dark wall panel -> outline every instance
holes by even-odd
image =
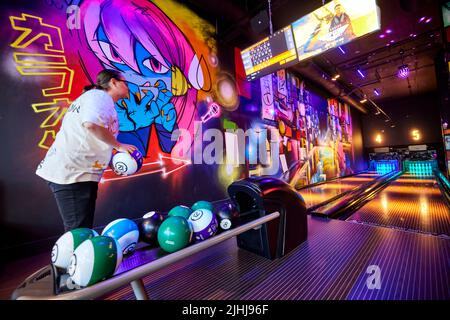
[[[353,161],[353,167],[355,171],[361,171],[367,169],[367,160],[364,151],[364,144],[362,128],[362,118],[363,114],[360,112],[352,108],[351,111],[352,116],[353,142],[353,148],[354,154]]]
[[[365,147],[374,147],[404,145],[435,143],[442,143],[439,112],[439,100],[435,93],[426,95],[410,97],[405,99],[386,102],[380,104],[383,110],[392,118],[395,128],[391,128],[391,122],[385,123],[385,118],[381,115],[376,116],[372,114],[363,116],[363,134]],[[422,138],[418,141],[413,141],[411,133],[413,129],[419,130]],[[378,133],[382,135],[383,139],[382,143],[376,143],[375,138]]]

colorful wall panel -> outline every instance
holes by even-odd
[[[251,165],[249,174],[260,175],[270,173],[279,177],[294,185],[304,185],[321,181],[340,176],[351,174],[355,171],[355,160],[353,142],[352,117],[349,106],[334,99],[327,99],[310,88],[307,83],[291,73],[281,70],[274,74],[268,75],[251,84],[261,91],[255,94],[255,98],[247,102],[245,98],[241,103],[243,113],[251,106],[258,105],[256,99],[260,99],[261,113],[252,117],[249,128],[264,128],[270,131],[275,130],[279,138],[279,164],[278,169],[274,173],[271,166]],[[274,152],[268,148],[268,152]],[[361,170],[362,165],[357,168]]]

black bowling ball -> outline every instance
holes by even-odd
[[[215,212],[218,220],[219,226],[221,230],[227,230],[233,227],[235,227],[238,222],[239,218],[239,211],[237,207],[233,204],[232,203],[228,203],[221,205]]]
[[[157,239],[157,235],[159,227],[164,219],[163,215],[158,212],[152,212],[154,213],[149,213],[145,215],[142,221],[138,224],[139,230],[139,240],[148,244],[153,245],[158,243]]]

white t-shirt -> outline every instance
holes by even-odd
[[[109,164],[112,153],[112,147],[97,138],[83,126],[83,122],[90,122],[106,128],[116,137],[118,133],[118,119],[113,100],[104,90],[93,89],[86,92],[74,101],[67,111],[65,115],[60,129],[56,136],[55,140],[37,169],[36,174],[46,180],[52,182],[59,184],[67,184],[86,181],[100,181],[103,172]]]

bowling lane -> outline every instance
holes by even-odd
[[[323,202],[335,196],[344,192],[358,187],[363,184],[373,180],[379,176],[379,174],[372,172],[368,172],[349,177],[342,178],[331,181],[327,183],[321,184],[315,187],[307,188],[298,191],[305,201],[307,209],[313,206]]]
[[[395,228],[405,230],[449,237],[450,235],[450,211],[438,186],[436,178],[433,176],[422,177],[415,175],[403,174],[400,178],[393,182],[370,202],[365,205],[347,219],[347,221]]]

